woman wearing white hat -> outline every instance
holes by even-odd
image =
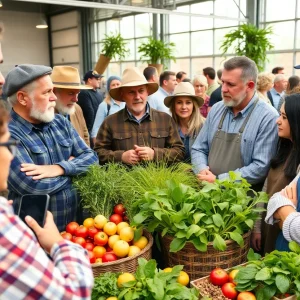
[[[205,119],[201,114],[199,108],[203,105],[204,101],[201,97],[195,95],[195,91],[191,83],[187,82],[180,82],[175,88],[174,95],[166,97],[164,100],[164,104],[169,107],[173,118],[178,127],[179,134],[184,144],[185,148],[185,161],[191,162],[190,152],[191,148],[204,123]]]

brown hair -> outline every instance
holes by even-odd
[[[7,126],[6,126],[8,122],[9,118],[9,115],[7,110],[1,105],[0,106],[0,137],[5,134],[7,130]]]

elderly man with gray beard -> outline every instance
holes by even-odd
[[[219,102],[214,105],[209,113],[205,123],[192,147],[191,156],[195,172],[200,180],[214,182],[216,178],[222,179],[228,177],[228,171],[235,171],[240,172],[242,177],[252,184],[252,188],[256,190],[261,190],[263,185],[264,180],[268,172],[271,158],[275,155],[278,137],[276,121],[278,114],[276,110],[266,103],[260,100],[256,92],[256,84],[258,71],[255,63],[250,59],[246,57],[235,57],[224,62],[224,68],[221,79],[222,81],[222,95],[223,101]]]
[[[17,152],[12,162],[8,181],[9,199],[14,199],[14,207],[16,212],[23,194],[50,194],[49,209],[52,213],[56,224],[59,230],[63,231],[68,223],[76,219],[79,197],[75,189],[72,185],[72,177],[79,174],[86,172],[90,165],[97,163],[97,157],[94,151],[89,148],[71,125],[67,118],[55,113],[56,97],[53,91],[53,86],[50,76],[53,70],[47,66],[23,64],[16,67],[8,73],[4,87],[4,91],[12,105],[11,120],[9,126],[12,140],[21,141],[17,148]]]

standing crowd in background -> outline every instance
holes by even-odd
[[[266,191],[270,197],[266,213],[261,215],[254,227],[251,243],[255,250],[264,254],[275,249],[286,250],[289,241],[294,240],[300,243],[300,188],[299,177],[300,151],[300,78],[296,76],[286,76],[284,67],[276,67],[270,72],[258,73],[256,64],[248,57],[234,57],[225,61],[222,69],[216,70],[209,65],[197,74],[189,74],[184,70],[177,73],[169,69],[159,74],[156,68],[149,66],[142,70],[136,67],[126,68],[122,74],[113,74],[106,81],[106,88],[104,92],[100,90],[104,75],[88,69],[81,81],[79,70],[70,66],[56,66],[52,69],[47,66],[23,64],[14,67],[5,78],[0,74],[1,95],[0,118],[0,190],[5,197],[0,196],[0,242],[4,250],[0,252],[0,293],[4,300],[20,297],[56,299],[60,298],[89,299],[93,280],[87,253],[82,247],[64,240],[59,233],[72,220],[83,221],[85,212],[80,204],[80,197],[72,183],[72,178],[80,174],[85,174],[92,165],[116,162],[131,166],[151,161],[158,162],[163,161],[168,165],[182,161],[192,164],[193,170],[199,181],[214,182],[228,177],[229,170],[239,172],[252,186],[254,191]],[[50,194],[49,212],[43,229],[30,217],[26,217],[27,226],[13,213],[19,209],[21,197],[26,194]],[[0,62],[4,61],[0,47]]]

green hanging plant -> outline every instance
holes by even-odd
[[[254,61],[257,65],[259,71],[264,71],[264,64],[266,60],[266,52],[274,48],[273,44],[269,40],[268,36],[273,34],[273,28],[269,27],[262,29],[258,28],[251,24],[243,24],[236,29],[226,34],[223,42],[220,48],[223,52],[222,56],[223,55],[227,54],[229,49],[233,47],[235,54],[239,56],[246,56]]]
[[[109,58],[114,59],[113,58],[117,60],[117,55],[119,58],[119,60],[123,60],[129,53],[129,49],[126,48],[127,44],[123,37],[119,34],[113,35],[115,34],[110,34],[112,35],[105,35],[105,39],[104,39],[99,43],[103,45],[101,53],[105,56]]]
[[[173,54],[175,49],[175,43],[171,42],[166,42],[159,40],[153,39],[155,38],[150,37],[147,42],[142,43],[138,48],[138,53],[142,54],[141,55],[141,59],[146,62],[150,64],[158,64],[165,60],[172,60],[176,63],[176,59]]]

